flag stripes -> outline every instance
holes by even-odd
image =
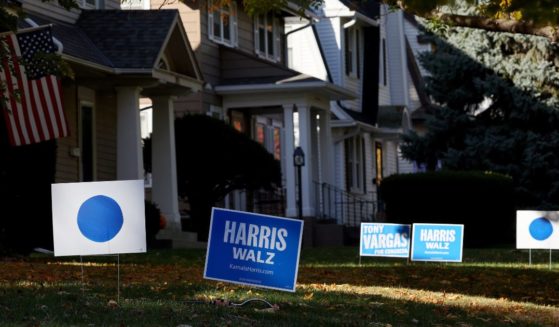
[[[7,58],[2,59],[2,70],[0,74],[4,89],[3,96],[6,107],[4,111],[4,115],[11,145],[22,145],[35,143],[56,138],[68,136],[68,128],[63,109],[61,94],[61,83],[55,76],[41,70],[42,67],[33,67],[32,76],[28,76],[22,58],[30,59],[36,52],[50,53],[54,52],[50,27],[17,34],[10,33],[2,37],[2,41],[7,45]]]

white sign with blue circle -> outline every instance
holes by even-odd
[[[535,211],[521,210],[517,212],[517,249],[559,249],[559,211]]]
[[[209,279],[278,290],[295,292],[303,228],[303,221],[293,219],[224,209],[212,208],[212,214],[204,274],[204,278]]]
[[[137,253],[146,252],[144,193],[143,180],[134,180],[130,181],[119,181],[52,184],[52,203],[54,248],[55,256],[116,254],[121,253]]]
[[[413,224],[411,260],[416,261],[456,262],[462,262],[464,225],[452,224]]]
[[[360,242],[360,256],[367,256],[392,257],[409,258],[410,238],[410,232],[411,226],[404,224],[376,223],[361,223]]]

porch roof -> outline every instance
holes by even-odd
[[[248,81],[225,85],[220,85],[215,87],[216,93],[221,95],[242,94],[250,95],[251,94],[274,93],[313,93],[323,95],[329,100],[339,100],[354,99],[357,95],[353,92],[349,90],[331,83],[304,74],[300,74],[295,76],[287,78],[278,78],[268,77],[252,79]]]
[[[221,46],[220,48],[221,68],[220,73],[222,77],[219,85],[215,86],[216,93],[222,95],[279,94],[283,94],[306,93],[310,95],[319,95],[329,100],[340,100],[353,99],[357,97],[355,93],[349,90],[331,83],[299,72],[288,68],[281,64],[257,57],[251,54],[247,54],[240,50]]]
[[[78,66],[77,73],[86,73],[91,80],[98,79],[94,84],[109,86],[120,83],[133,84],[141,78],[140,86],[147,86],[161,88],[167,85],[172,93],[181,93],[178,89],[199,91],[203,85],[202,76],[181,24],[177,10],[83,10],[76,24],[64,23],[36,15],[27,15],[32,21],[22,21],[19,27],[29,27],[33,24],[52,26],[53,37],[62,43],[63,49],[62,57],[67,61]],[[172,38],[172,48],[180,47],[185,55],[190,56],[190,64],[179,69],[162,69],[157,66]],[[118,79],[106,79],[111,75],[119,75]]]

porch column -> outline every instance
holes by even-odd
[[[291,217],[296,217],[297,215],[296,193],[295,176],[295,169],[293,163],[294,139],[293,104],[289,105],[283,105],[284,126],[285,140],[284,148],[282,152],[284,157],[285,166],[285,170],[284,174],[286,182],[286,216]]]
[[[181,219],[178,204],[178,198],[175,143],[174,114],[173,98],[167,96],[152,97],[153,109],[152,155],[152,199],[159,207],[162,214],[167,218],[167,229],[181,230]]]
[[[330,122],[330,115],[328,109],[320,112],[319,123],[320,153],[320,159],[322,174],[322,181],[331,185],[335,185],[334,162],[333,143]]]
[[[117,95],[117,180],[131,180],[144,179],[143,161],[141,140],[140,123],[139,96],[141,88],[137,87],[116,87]]]
[[[315,208],[314,187],[312,178],[313,166],[315,168],[312,147],[312,133],[316,133],[316,129],[312,130],[311,118],[311,108],[305,104],[297,104],[297,108],[299,115],[299,144],[305,154],[305,166],[302,167],[302,206],[303,216],[307,217],[311,217],[315,215]]]

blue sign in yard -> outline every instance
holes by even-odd
[[[303,228],[303,220],[298,220],[217,208],[213,208],[212,213],[205,268],[204,278],[272,289],[295,292],[296,283]]]
[[[410,225],[398,224],[374,223],[361,223],[360,252],[360,256],[371,256],[392,257],[409,258],[410,236]]]
[[[464,226],[451,224],[413,224],[412,251],[411,260],[416,261],[431,261],[454,262],[462,262],[463,240]]]

